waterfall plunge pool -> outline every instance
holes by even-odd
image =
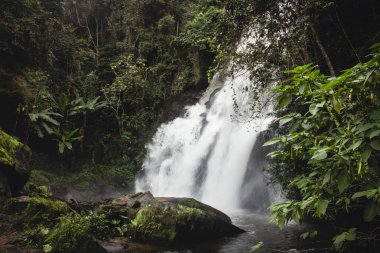
[[[260,242],[264,242],[264,246],[255,252],[262,253],[274,253],[278,252],[303,253],[317,253],[330,252],[329,249],[331,243],[328,239],[327,232],[320,228],[316,229],[313,225],[307,224],[297,224],[293,223],[289,224],[284,230],[280,230],[275,224],[269,222],[269,218],[267,215],[256,213],[249,211],[240,210],[228,213],[235,225],[245,230],[246,232],[234,237],[225,237],[215,240],[204,242],[193,242],[176,246],[166,247],[138,244],[132,243],[124,253],[247,253],[251,252],[251,247]],[[316,239],[300,239],[300,234],[317,229],[320,232]]]

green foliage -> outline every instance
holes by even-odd
[[[193,19],[189,20],[186,24],[184,28],[184,32],[181,34],[180,39],[181,42],[204,49],[215,51],[217,50],[217,46],[221,43],[218,40],[218,34],[222,32],[223,19],[225,15],[225,10],[215,7],[210,7],[196,13]]]
[[[27,243],[32,246],[43,249],[46,252],[92,252],[97,247],[96,239],[105,240],[117,233],[116,226],[111,220],[107,219],[106,214],[102,214],[90,213],[81,215],[70,210],[66,203],[48,198],[44,192],[40,193],[41,187],[37,191],[34,189],[32,196],[24,210],[22,210],[22,224]]]
[[[380,107],[378,90],[380,82],[380,51],[375,47],[367,63],[362,63],[344,71],[339,77],[327,77],[314,67],[310,65],[300,66],[287,72],[291,77],[273,90],[285,115],[278,119],[279,131],[284,134],[271,140],[263,145],[276,145],[277,149],[268,155],[271,159],[273,165],[270,171],[274,177],[278,181],[286,188],[290,189],[289,196],[297,199],[271,206],[272,220],[277,222],[282,229],[289,220],[301,221],[306,216],[312,216],[318,219],[333,219],[343,212],[350,213],[360,210],[363,214],[363,220],[368,223],[379,219],[380,207],[380,175],[377,167],[379,151],[380,135],[380,123],[378,115]],[[339,249],[344,241],[354,240],[353,230],[347,234],[342,234],[334,239],[334,245]]]
[[[37,95],[33,103],[32,110],[28,115],[31,122],[39,137],[43,138],[46,134],[52,136],[57,143],[59,153],[61,154],[66,150],[72,150],[74,142],[84,137],[79,135],[79,128],[71,129],[67,129],[73,127],[72,119],[80,116],[84,117],[85,122],[87,113],[96,111],[104,107],[106,103],[102,102],[99,102],[100,96],[85,102],[82,97],[78,97],[71,102],[65,94],[61,94],[58,99],[54,99],[45,89],[47,87],[43,87],[38,90]]]
[[[54,200],[44,197],[38,196],[34,196],[36,197],[32,197],[25,209],[22,212],[23,221],[23,225],[25,229],[32,229],[38,225],[48,225],[55,222],[55,218],[56,219],[68,212],[68,208],[66,203],[58,200]]]
[[[33,197],[41,197],[48,198],[50,194],[49,189],[46,185],[44,185],[38,186],[32,183],[29,183],[28,186],[29,191],[30,191],[29,195]]]
[[[148,86],[147,79],[148,70],[145,65],[142,59],[135,60],[132,55],[127,58],[122,58],[110,65],[116,77],[113,83],[103,88],[102,91],[107,101],[108,106],[113,112],[117,120],[120,135],[124,134],[125,130],[125,125],[127,120],[126,115],[127,110],[125,107],[129,105],[133,106],[144,101]]]
[[[25,134],[25,139],[32,141],[31,146],[49,153],[53,141],[60,157],[73,159],[85,157],[89,160],[106,161],[121,159],[126,155],[134,167],[140,164],[146,140],[160,120],[161,111],[174,97],[183,93],[187,90],[204,88],[207,84],[207,70],[213,59],[213,55],[204,52],[205,47],[214,51],[227,40],[217,39],[222,29],[222,22],[225,15],[220,1],[150,1],[125,0],[119,1],[101,0],[79,1],[28,1],[24,0],[10,1],[6,0],[0,3],[0,36],[5,39],[0,42],[0,81],[12,89],[23,89],[20,101],[16,101],[17,115],[12,115],[15,122],[6,123],[15,128],[18,134]],[[181,43],[183,35],[193,36],[190,43]],[[128,136],[128,140],[114,141],[122,136]],[[9,108],[12,114],[16,113],[16,108]],[[231,36],[227,44],[237,39]],[[116,149],[112,158],[107,155]],[[36,141],[34,135],[43,139]],[[202,30],[198,30],[198,26],[202,26]]]
[[[78,250],[91,250],[91,244],[94,244],[95,238],[102,239],[107,239],[109,235],[111,235],[104,215],[99,216],[92,214],[83,216],[75,213],[73,213],[60,217],[59,222],[46,237],[44,248],[49,248],[53,252],[78,252]]]
[[[127,229],[127,233],[131,236],[135,238],[139,238],[141,240],[152,240],[156,241],[165,240],[174,240],[176,235],[176,231],[174,227],[170,224],[172,218],[169,216],[173,213],[170,207],[166,208],[164,213],[161,206],[146,206],[141,209],[136,215],[135,219],[133,219]]]
[[[171,15],[170,14],[165,16],[158,21],[158,28],[161,32],[165,33],[169,33],[174,31],[176,23],[175,18]]]
[[[309,238],[313,239],[314,238],[318,235],[318,231],[314,231],[316,230],[312,231],[306,232],[300,235],[300,238],[305,240],[305,239]]]
[[[354,241],[356,238],[356,228],[352,228],[347,231],[335,236],[333,239],[334,242],[333,243],[336,250],[340,250],[342,247],[344,242],[349,241]]]

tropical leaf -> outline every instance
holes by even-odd
[[[364,208],[363,216],[363,220],[366,222],[370,222],[374,220],[374,219],[377,215],[377,205],[376,203],[372,203],[368,205],[367,205],[365,209]]]
[[[372,141],[370,144],[371,147],[375,150],[380,151],[380,141],[378,140],[374,140],[376,141]]]
[[[263,144],[263,147],[268,146],[270,146],[280,142],[282,140],[279,138],[274,138],[268,141]]]
[[[292,102],[293,98],[291,95],[285,95],[280,97],[279,96],[278,101],[280,108],[284,108],[290,104]]]
[[[329,156],[328,155],[326,151],[326,149],[320,149],[314,152],[312,158],[311,156],[311,160],[315,160],[320,161],[325,159]]]
[[[264,243],[262,242],[260,242],[255,245],[251,247],[250,252],[255,252],[263,247],[264,247]]]

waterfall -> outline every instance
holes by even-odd
[[[247,206],[258,208],[264,205],[268,205],[270,194],[266,187],[265,179],[261,171],[265,161],[265,155],[262,151],[260,135],[266,130],[273,119],[269,115],[273,107],[270,103],[264,103],[269,98],[264,92],[257,101],[251,101],[250,91],[255,85],[255,80],[247,69],[241,69],[232,76],[224,77],[220,74],[215,75],[209,87],[205,92],[199,102],[186,108],[186,114],[160,126],[152,140],[147,146],[147,155],[143,164],[143,176],[136,181],[136,191],[150,191],[156,196],[193,197],[216,208],[226,211],[247,207],[246,202],[253,204]],[[244,53],[250,43],[254,43],[257,38],[257,33],[251,32],[249,36],[244,36],[239,43],[237,50]],[[257,117],[252,118],[252,105],[257,103],[263,105],[260,112]]]

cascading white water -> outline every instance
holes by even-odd
[[[244,122],[238,120],[251,113],[251,102],[248,90],[254,86],[255,80],[250,78],[250,73],[246,70],[241,70],[232,77],[221,78],[219,74],[215,76],[210,86],[198,103],[187,108],[185,115],[160,126],[152,141],[147,147],[147,156],[143,164],[144,176],[136,181],[136,191],[150,191],[156,196],[193,197],[205,203],[225,211],[241,208],[240,196],[248,166],[251,161],[251,153],[260,132],[266,130],[272,119],[268,114],[272,109],[271,103],[263,108],[258,118]],[[250,35],[243,39],[238,46],[238,51],[244,52],[248,44],[254,42],[256,33]],[[236,117],[237,113],[236,107],[242,115]],[[260,98],[265,99],[264,95]]]
[[[205,203],[225,211],[235,210],[242,207],[241,196],[260,194],[264,193],[251,185],[259,184],[261,188],[265,186],[263,173],[254,173],[256,178],[247,180],[247,176],[252,175],[248,169],[260,170],[264,160],[264,152],[255,152],[254,148],[260,149],[261,145],[255,145],[261,132],[267,129],[273,119],[270,115],[273,109],[272,104],[264,102],[269,98],[265,92],[259,97],[259,101],[251,101],[250,90],[259,83],[254,77],[252,78],[249,71],[242,69],[230,77],[222,78],[220,74],[214,76],[212,83],[198,103],[187,108],[185,115],[160,126],[152,141],[147,147],[147,155],[143,165],[143,176],[136,181],[136,191],[150,191],[156,196],[193,197]],[[265,37],[266,29],[253,26],[240,41],[237,51],[244,54],[251,44],[260,42],[265,47],[269,47],[270,43]],[[252,105],[256,102],[267,105],[262,107],[258,117],[248,120],[252,112]],[[265,194],[267,203],[270,196],[267,190]],[[256,68],[260,68],[263,64],[257,63]],[[270,14],[264,18],[271,19]],[[249,183],[249,188],[243,185]]]

